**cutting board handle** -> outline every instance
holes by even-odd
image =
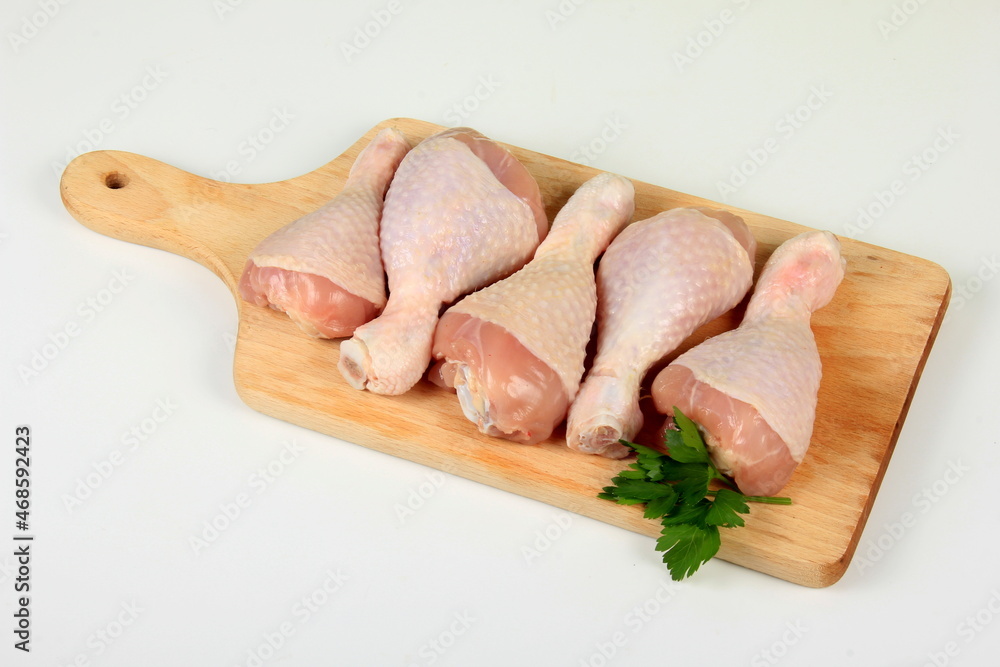
[[[127,152],[106,150],[81,154],[67,165],[60,182],[61,198],[67,210],[82,224],[107,236],[164,250],[192,259],[212,270],[235,292],[241,265],[235,266],[226,257],[232,250],[233,239],[240,236],[240,229],[233,224],[232,205],[239,205],[239,185],[219,182],[192,174],[147,157]]]

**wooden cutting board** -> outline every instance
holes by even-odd
[[[350,389],[337,370],[339,342],[309,339],[283,314],[242,302],[236,288],[249,251],[267,234],[317,208],[339,192],[359,151],[384,127],[397,127],[414,143],[443,128],[427,122],[399,118],[379,123],[332,162],[310,173],[281,182],[248,185],[223,183],[194,175],[146,157],[119,151],[96,151],[79,156],[68,165],[61,180],[61,196],[68,211],[85,226],[112,237],[173,252],[208,266],[229,286],[240,309],[233,378],[240,396],[252,408],[298,425],[528,497],[649,536],[658,536],[659,523],[643,519],[640,510],[595,498],[625,463],[568,451],[561,428],[549,442],[532,448],[482,436],[464,417],[454,396],[423,381],[406,395],[390,397]],[[813,327],[824,364],[812,447],[783,493],[795,501],[792,507],[754,505],[745,528],[724,530],[720,558],[804,585],[822,588],[839,580],[852,558],[949,299],[952,284],[946,272],[933,262],[841,237],[848,272],[833,301],[813,316]],[[757,271],[778,243],[808,228],[637,181],[635,221],[678,206],[711,206],[730,210],[746,219],[758,240]],[[580,184],[600,172],[595,169],[508,145],[538,180],[550,220]],[[702,327],[680,351],[739,323],[741,308]],[[636,440],[650,442],[651,427],[662,423],[645,400],[649,427]],[[652,541],[636,558],[656,558]]]

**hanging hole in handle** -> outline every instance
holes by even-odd
[[[130,179],[124,173],[118,172],[111,172],[104,175],[104,184],[110,189],[121,189],[128,185]]]

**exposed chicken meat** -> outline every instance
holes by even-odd
[[[440,362],[431,369],[429,379],[435,384],[455,390],[464,415],[485,434],[532,444],[547,438],[554,426],[564,419],[569,403],[564,386],[558,374],[529,350],[502,326],[462,313],[449,311],[441,318],[435,335],[434,356],[444,356],[449,360]]]

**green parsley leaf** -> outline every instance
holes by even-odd
[[[682,463],[703,463],[710,464],[709,455],[696,425],[675,406],[673,419],[679,430],[667,429],[666,434],[666,444],[671,458]]]
[[[689,524],[700,525],[705,523],[705,519],[708,511],[711,507],[711,502],[705,499],[701,499],[703,500],[696,503],[678,503],[670,513],[661,520],[661,525],[665,526],[672,525]]]
[[[634,450],[638,456],[638,460],[641,462],[644,458],[654,460],[664,457],[663,453],[657,450],[640,444],[628,442],[624,440],[620,442]]]
[[[723,488],[717,491],[705,518],[706,524],[730,528],[735,527],[741,527],[746,524],[740,514],[746,514],[750,511],[743,494]]]
[[[671,487],[671,494],[658,497],[647,503],[644,513],[644,517],[650,519],[657,519],[663,517],[672,511],[677,504],[678,496]],[[669,489],[667,485],[662,485]]]
[[[664,552],[663,561],[667,566],[674,581],[679,581],[697,571],[701,565],[715,556],[721,545],[718,527],[709,525],[680,524],[665,526],[656,544],[657,550]]]
[[[622,498],[635,499],[643,501],[649,501],[667,495],[673,495],[675,492],[671,486],[659,483],[625,478],[620,476],[613,478],[612,482],[616,485],[613,492],[617,497]]]
[[[677,490],[682,499],[687,502],[695,503],[706,496],[711,478],[711,474],[707,466],[703,464],[692,464],[683,464],[683,476],[677,477],[675,484]]]
[[[644,446],[622,441],[625,445],[630,447],[636,451],[637,455],[637,461],[633,465],[636,469],[644,471],[648,480],[652,481],[659,481],[663,479],[662,465],[667,459],[664,454],[658,451]]]

